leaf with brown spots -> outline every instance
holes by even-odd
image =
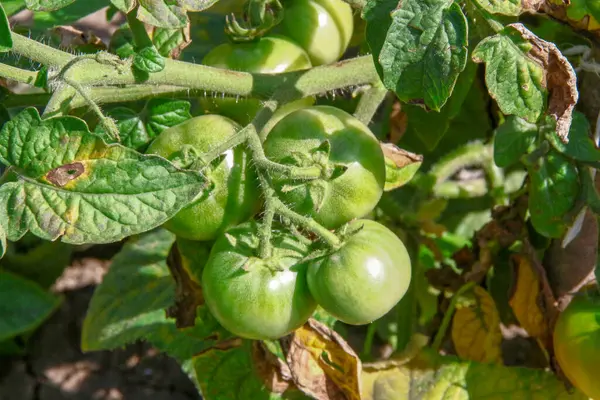
[[[563,141],[568,141],[568,136],[572,118],[573,111],[578,99],[577,80],[574,69],[566,58],[562,54],[555,44],[543,40],[539,38],[520,23],[508,25],[519,32],[522,38],[531,44],[528,56],[537,62],[542,66],[544,71],[545,85],[549,95],[546,113],[553,117],[556,121],[556,131]]]
[[[518,116],[532,123],[537,122],[546,113],[556,121],[556,132],[563,141],[567,141],[573,110],[578,98],[575,73],[571,65],[554,44],[540,39],[521,24],[515,23],[508,26],[496,35],[484,39],[477,45],[472,54],[473,61],[486,64],[486,84],[491,95],[496,101],[504,114]]]
[[[206,189],[206,179],[198,173],[180,170],[161,157],[143,155],[120,145],[108,145],[99,137],[91,133],[83,120],[73,117],[61,117],[42,120],[35,108],[27,108],[4,125],[0,132],[0,162],[12,167],[18,179],[0,186],[0,217],[9,240],[16,241],[29,231],[43,239],[54,240],[61,238],[63,242],[76,244],[113,242],[154,228],[162,224]]]
[[[285,338],[281,339],[282,346],[295,384],[304,393],[318,400],[360,400],[361,389],[360,384],[361,361],[350,347],[339,334],[313,319],[309,319],[307,323]]]
[[[452,325],[452,339],[457,353],[460,357],[465,359],[487,363],[502,363],[500,343],[502,339],[500,328],[500,319],[499,314],[493,299],[487,291],[479,286],[475,286],[472,292],[472,303],[467,307],[459,308],[454,315]]]

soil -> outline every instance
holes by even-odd
[[[86,353],[82,353],[79,346],[83,320],[95,287],[108,267],[108,262],[90,258],[77,261],[63,273],[52,289],[65,297],[61,308],[28,340],[26,356],[0,359],[0,400],[168,400],[192,400],[201,399],[192,383],[176,362],[145,343],[137,343],[120,350]]]

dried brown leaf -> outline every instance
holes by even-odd
[[[549,318],[546,316],[543,297],[540,280],[529,259],[521,255],[515,255],[513,259],[516,271],[515,276],[514,290],[510,298],[509,303],[515,316],[523,328],[527,331],[530,336],[544,340],[546,340],[550,337],[549,324]]]
[[[523,24],[517,23],[508,26],[518,31],[524,39],[528,41],[533,47],[528,54],[543,67],[545,75],[545,81],[549,96],[547,113],[556,119],[556,127],[557,133],[564,142],[568,141],[568,134],[571,123],[573,110],[578,99],[578,93],[576,85],[576,74],[568,60],[562,54],[558,48],[553,43],[545,41],[539,38],[527,29]]]
[[[90,31],[82,31],[71,26],[59,26],[54,28],[53,28],[51,33],[57,36],[60,41],[60,46],[64,48],[75,48],[83,46],[91,46],[99,50],[106,50],[106,46],[100,38]]]
[[[403,168],[409,165],[423,161],[423,156],[405,150],[398,147],[392,143],[380,143],[381,148],[385,157],[393,161],[397,168]]]
[[[292,378],[291,371],[285,362],[269,351],[261,341],[253,341],[252,351],[253,363],[256,369],[257,374],[263,381],[266,387],[271,391],[279,394],[284,392],[289,389]]]
[[[323,324],[311,318],[306,324],[287,337],[280,340],[295,384],[304,393],[318,400],[360,400],[361,387],[360,378],[362,366],[359,358],[341,336]]]

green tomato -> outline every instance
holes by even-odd
[[[568,379],[587,396],[594,399],[600,399],[600,380],[598,380],[598,372],[600,368],[600,300],[583,296],[576,296],[558,318],[554,330],[554,347],[555,355],[562,370]]]
[[[196,200],[181,210],[171,219],[164,224],[166,228],[181,238],[205,241],[213,239],[228,228],[250,219],[259,207],[259,190],[255,170],[249,166],[249,158],[243,145],[225,152],[222,158],[202,171],[211,182],[211,190],[207,195]],[[233,120],[217,115],[206,115],[191,119],[162,132],[149,146],[147,153],[160,155],[170,161],[182,156],[182,149],[190,145],[197,154],[202,154],[217,146],[236,134],[240,127]]]
[[[310,294],[306,280],[306,266],[298,263],[306,254],[307,248],[292,235],[281,232],[273,232],[273,256],[266,260],[258,257],[257,223],[247,223],[231,229],[216,241],[202,275],[203,292],[206,304],[213,315],[228,330],[241,337],[260,340],[277,339],[291,332],[304,324],[316,309],[316,303]]]
[[[383,316],[397,304],[407,291],[411,278],[411,262],[407,251],[403,243],[394,233],[384,226],[371,220],[355,220],[346,227],[349,232],[361,229],[346,238],[340,248],[326,255],[310,261],[307,272],[307,279],[310,291],[320,306],[342,322],[353,325],[367,324]]]
[[[353,33],[354,19],[351,7],[342,0],[292,0],[285,4],[284,18],[281,24],[280,32],[289,37],[306,50],[314,66],[329,64],[338,60],[345,52],[351,40]]]
[[[258,41],[245,43],[227,43],[217,46],[204,57],[203,64],[213,67],[248,72],[269,74],[306,69],[311,67],[310,59],[304,50],[296,44],[285,38],[275,36],[262,38]],[[261,107],[261,102],[257,99],[241,99],[222,97],[218,93],[215,97],[209,97],[201,99],[201,103],[205,110],[209,112],[226,116],[243,125],[250,123]],[[314,104],[314,98],[306,98],[297,101],[297,108]]]
[[[311,216],[319,223],[330,229],[336,228],[353,219],[362,217],[371,212],[381,198],[385,182],[385,163],[383,154],[378,141],[366,126],[348,113],[330,106],[316,106],[295,111],[285,117],[276,124],[268,135],[264,145],[265,154],[271,160],[279,163],[300,166],[320,165],[324,171],[322,178],[304,182],[292,181],[274,175],[273,181],[280,198],[298,213]]]

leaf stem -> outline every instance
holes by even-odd
[[[372,347],[377,327],[377,322],[375,321],[368,325],[363,347],[363,351],[361,357],[362,360],[367,360],[371,358]]]
[[[247,141],[247,135],[246,130],[242,129],[231,136],[225,141],[206,152],[201,155],[201,160],[204,165],[206,165],[227,151],[236,147]]]
[[[136,15],[137,15],[139,4],[126,14],[126,18],[130,29],[132,32],[135,46],[137,50],[154,45],[148,34],[145,27],[144,23],[137,19]]]
[[[373,117],[386,96],[388,92],[381,82],[377,82],[363,93],[361,98],[355,111],[354,116],[366,125],[369,125]]]
[[[431,347],[435,352],[438,352],[448,329],[458,301],[463,294],[470,290],[475,286],[475,282],[471,281],[463,285],[454,295],[451,300],[448,308],[444,316],[441,324],[436,335],[433,343]]]

